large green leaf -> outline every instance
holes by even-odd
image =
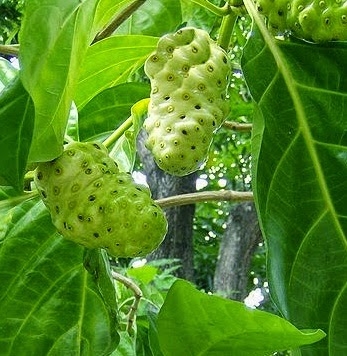
[[[22,85],[20,80],[17,77],[2,93],[0,99],[0,149],[1,153],[0,158],[0,185],[5,185],[12,186],[19,192],[23,190],[23,180],[32,136],[34,117],[34,109],[33,104],[28,94]]]
[[[99,255],[100,251],[93,251],[84,262],[90,273],[83,267],[83,248],[65,240],[58,235],[42,202],[32,199],[0,215],[2,222],[6,221],[7,225],[6,232],[0,248],[0,278],[1,282],[0,295],[0,347],[2,355],[108,355],[115,349],[120,339],[116,331],[117,323],[117,308],[113,286],[108,274],[108,267],[104,258]]]
[[[249,88],[258,106],[254,119],[253,147],[254,169],[254,191],[262,227],[268,245],[268,269],[272,296],[284,315],[299,328],[310,327],[320,327],[330,336],[318,344],[305,348],[302,355],[341,355],[347,353],[347,340],[343,331],[347,329],[346,307],[347,303],[346,287],[347,283],[347,123],[347,43],[319,45],[296,41],[277,41],[267,34],[263,27],[266,43],[257,31],[250,39],[244,53],[243,67]]]
[[[174,1],[170,0],[147,0],[128,20],[124,22],[116,32],[118,34],[138,34],[156,36],[160,37],[166,33],[175,31],[182,21],[181,10],[181,5],[179,0]]]
[[[82,67],[81,74],[79,81],[76,95],[74,99],[78,108],[81,110],[83,106],[87,104],[92,98],[102,91],[106,89],[117,85],[126,82],[131,74],[142,65],[151,52],[155,49],[158,39],[156,37],[136,35],[120,35],[107,38],[96,43],[90,47]]]
[[[38,161],[49,160],[59,155],[62,151],[63,139],[73,96],[79,73],[80,66],[89,45],[95,34],[94,17],[99,0],[89,0],[85,1],[75,0],[68,1],[60,0],[32,0],[26,2],[25,13],[21,29],[20,44],[20,54],[21,76],[24,86],[34,101],[36,114],[33,140],[29,157],[30,161]]]
[[[261,356],[270,355],[274,352],[316,342],[325,336],[321,330],[310,330],[300,331],[287,321],[275,315],[262,311],[249,309],[242,303],[221,298],[217,296],[211,296],[197,290],[189,283],[179,279],[173,284],[161,309],[157,321],[157,325],[160,345],[164,355],[168,356],[185,355],[200,355]]]

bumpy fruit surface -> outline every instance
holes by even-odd
[[[193,28],[183,28],[175,33],[163,36],[159,41],[156,51],[150,55],[145,64],[145,71],[151,82],[151,92],[148,116],[144,123],[144,127],[148,134],[146,145],[153,155],[159,167],[170,174],[180,176],[186,175],[197,170],[206,159],[215,132],[222,124],[229,112],[229,102],[227,98],[227,89],[230,70],[230,64],[225,51],[216,44],[205,31]]]
[[[255,0],[256,7],[260,13],[264,14],[267,18],[269,28],[276,32],[291,31],[294,36],[307,40],[316,42],[339,41],[343,41],[347,40],[347,0]]]
[[[141,185],[135,184],[130,174],[120,172],[116,164],[108,155],[106,148],[98,143],[86,143],[74,142],[66,146],[62,155],[51,162],[40,163],[35,172],[35,182],[40,193],[43,201],[50,211],[53,223],[64,237],[88,248],[106,248],[110,255],[117,257],[133,257],[145,255],[151,252],[163,241],[167,228],[167,221],[160,207],[151,199],[149,189]]]

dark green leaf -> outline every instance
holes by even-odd
[[[160,37],[166,33],[175,31],[182,21],[180,1],[164,0],[148,0],[118,29],[116,33],[121,34],[140,34]]]
[[[225,299],[215,296],[208,295],[195,289],[190,283],[179,279],[172,286],[158,317],[157,324],[160,347],[165,356],[188,355],[212,355],[259,356],[270,355],[274,352],[316,342],[325,336],[321,330],[312,330],[300,331],[287,321],[275,315],[261,311],[249,309],[242,303]]]
[[[347,179],[347,66],[347,44],[314,45],[303,42],[276,41],[271,42],[272,54],[258,32],[249,41],[243,57],[243,66],[248,84],[254,99],[259,105],[254,118],[253,148],[254,168],[254,190],[262,227],[268,245],[268,269],[272,296],[283,314],[300,328],[309,326],[322,328],[330,336],[319,344],[306,348],[302,355],[340,355],[347,350],[347,339],[341,331],[347,329],[347,319],[339,314],[342,309],[346,310],[347,252]]]
[[[0,158],[0,185],[5,185],[12,186],[19,192],[23,190],[23,180],[31,142],[34,118],[34,109],[33,104],[28,94],[23,87],[18,77],[1,95],[0,100],[0,149],[1,153]]]
[[[105,283],[95,275],[87,272],[83,265],[83,248],[65,240],[57,234],[47,210],[40,201],[32,200],[19,205],[8,212],[10,219],[7,223],[6,235],[0,247],[0,278],[1,282],[0,297],[0,346],[2,355],[107,355],[115,349],[119,341],[117,332],[116,305],[111,306],[105,303],[105,297],[99,290],[105,291],[105,288],[99,288]],[[104,271],[108,266],[101,267],[99,258],[99,271]],[[100,274],[105,276],[105,271]]]
[[[158,39],[155,37],[136,35],[132,36],[124,36],[120,35],[107,38],[96,43],[89,48],[87,55],[83,64],[75,98],[74,99],[78,108],[80,110],[96,95],[106,89],[117,85],[126,82],[131,74],[142,65],[149,55],[155,49]]]
[[[32,146],[30,153],[30,161],[41,161],[53,159],[61,153],[63,148],[63,139],[73,96],[81,65],[88,47],[95,35],[92,31],[95,13],[98,1],[94,0],[87,1],[73,0],[68,1],[60,0],[33,0],[26,2],[25,13],[21,30],[20,53],[21,75],[23,84],[33,99],[35,106],[35,123]]]
[[[105,90],[93,98],[90,102],[86,104],[80,112],[79,119],[79,130],[81,141],[89,140],[96,136],[106,132],[108,133],[114,130],[131,115],[131,107],[138,101],[149,96],[150,88],[148,84],[134,83],[125,83]]]

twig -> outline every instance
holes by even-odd
[[[253,125],[251,124],[245,124],[232,121],[226,121],[223,123],[223,127],[229,129],[237,131],[246,132],[250,132],[252,129]]]
[[[130,128],[132,126],[133,122],[132,116],[131,116],[121,124],[112,134],[103,141],[103,145],[107,148],[108,148],[122,136],[126,130]]]
[[[155,201],[159,206],[163,208],[193,204],[202,202],[213,201],[253,201],[253,192],[241,192],[229,190],[224,191],[207,191],[191,193],[183,194],[159,199]]]
[[[15,44],[17,45],[0,45],[0,53],[7,55],[19,56],[19,45]]]
[[[128,319],[127,328],[127,332],[130,333],[133,325],[137,309],[141,298],[142,298],[143,294],[140,288],[130,279],[114,271],[111,271],[112,275],[113,278],[124,285],[128,288],[131,289],[134,294],[134,301],[130,308],[127,319]]]
[[[108,24],[106,28],[105,28],[97,34],[92,43],[98,42],[99,41],[112,35],[113,32],[127,19],[142,5],[147,1],[145,0],[135,0],[127,7],[122,11]]]

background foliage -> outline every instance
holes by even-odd
[[[291,38],[283,40],[272,38],[253,9],[252,14],[257,24],[246,44],[245,34],[250,25],[249,17],[239,17],[232,39],[233,80],[230,88],[231,120],[254,123],[252,138],[223,129],[217,134],[209,160],[200,173],[206,189],[253,189],[260,221],[266,242],[268,272],[271,294],[283,318],[269,313],[247,309],[243,304],[206,294],[170,274],[177,266],[165,270],[168,261],[157,261],[139,268],[109,259],[103,251],[87,251],[63,239],[53,227],[46,209],[30,190],[30,172],[37,162],[55,158],[62,151],[65,135],[79,140],[104,139],[132,115],[138,128],[126,131],[115,150],[111,151],[113,157],[125,157],[124,166],[132,167],[136,153],[134,139],[143,119],[141,106],[134,105],[149,95],[149,86],[143,78],[142,65],[155,46],[159,36],[185,25],[201,27],[216,37],[222,20],[193,1],[173,1],[148,0],[111,36],[95,43],[95,37],[113,17],[123,12],[133,1],[89,0],[83,1],[27,0],[14,4],[4,0],[1,9],[10,8],[0,23],[2,44],[20,43],[20,70],[13,69],[7,56],[0,59],[0,150],[0,276],[2,283],[0,291],[0,347],[4,355],[52,354],[87,355],[175,355],[179,349],[183,355],[188,347],[193,355],[202,354],[263,355],[290,349],[301,355],[342,355],[347,349],[344,333],[346,326],[346,203],[346,77],[347,43],[313,44]],[[196,268],[200,273],[199,286],[208,291],[224,221],[230,206],[222,202],[198,205],[195,224]],[[144,294],[132,333],[126,333],[126,316],[135,296],[125,287],[112,279],[112,271],[117,271],[137,281]],[[24,15],[18,38],[21,11]]]

